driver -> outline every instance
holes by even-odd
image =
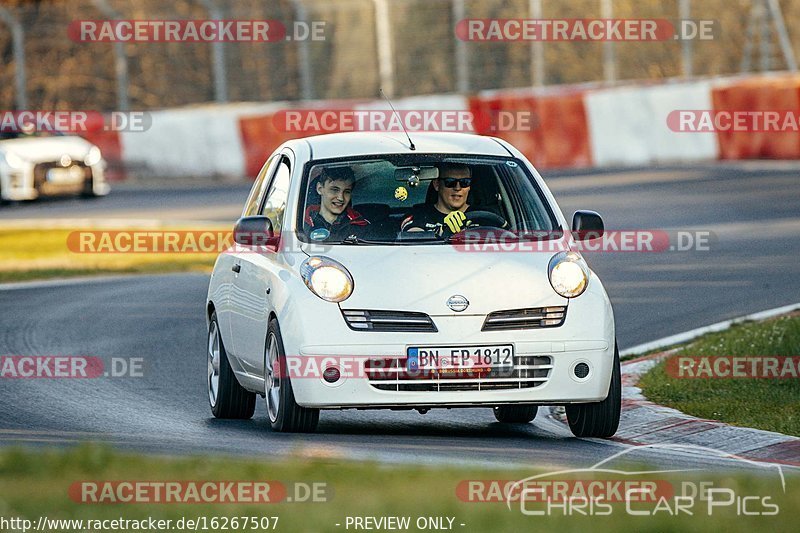
[[[433,204],[425,204],[415,207],[412,211],[401,223],[401,231],[433,231],[439,236],[447,232],[455,234],[463,230],[469,223],[468,215],[471,210],[476,211],[467,201],[472,183],[471,169],[468,165],[457,163],[443,163],[436,166],[439,170],[439,177],[431,182],[437,193],[437,201]],[[505,220],[502,227],[508,226]]]

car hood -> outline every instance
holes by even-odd
[[[550,285],[547,272],[550,259],[557,251],[540,252],[522,251],[507,252],[467,251],[457,246],[446,245],[384,246],[358,245],[333,245],[320,250],[310,246],[303,247],[306,253],[328,257],[341,263],[350,271],[354,280],[354,292],[341,306],[345,309],[365,309],[425,312],[431,316],[483,315],[494,311],[547,306],[566,305],[567,300],[556,293]],[[469,302],[468,308],[459,314],[447,307],[447,300],[455,295],[464,296]]]
[[[75,161],[83,161],[93,144],[78,136],[55,136],[53,137],[37,137],[5,140],[0,142],[0,151],[13,153],[25,160],[36,163],[60,160],[62,155],[67,155]]]

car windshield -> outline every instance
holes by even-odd
[[[469,230],[490,230],[506,239],[548,239],[561,235],[558,223],[547,202],[523,162],[509,158],[435,156],[415,154],[363,159],[314,161],[306,166],[298,216],[298,236],[302,242],[322,242],[336,244],[439,244],[450,242],[459,236],[488,234]]]

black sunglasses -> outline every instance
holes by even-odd
[[[471,186],[472,178],[463,178],[459,179],[453,178],[442,178],[442,181],[445,187],[450,188],[454,188],[457,182],[462,188],[467,188]]]

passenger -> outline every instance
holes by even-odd
[[[320,203],[316,205],[309,205],[304,213],[303,226],[303,231],[310,240],[317,241],[341,241],[351,236],[362,238],[370,223],[366,218],[352,208],[351,203],[353,191],[356,181],[352,169],[344,167],[325,168],[316,182],[316,191],[320,196]]]

